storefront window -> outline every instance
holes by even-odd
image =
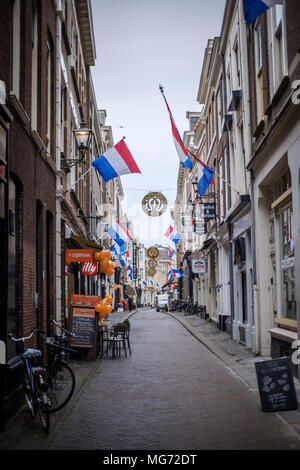
[[[280,214],[280,222],[282,241],[281,265],[282,269],[282,298],[283,316],[290,318],[296,319],[295,283],[294,251],[294,243],[292,231],[292,214],[293,216],[292,208],[289,207]]]

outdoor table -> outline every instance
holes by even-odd
[[[102,320],[104,321],[99,321],[99,357],[102,358],[103,356],[103,346],[104,340],[103,342],[104,333],[108,334],[107,333],[107,328],[110,323],[110,320]]]

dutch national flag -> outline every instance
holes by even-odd
[[[277,4],[282,4],[282,0],[243,0],[244,17],[246,22],[246,23],[250,24],[254,22],[258,17],[268,9],[274,5]]]
[[[127,268],[128,275],[131,280],[132,280],[132,273],[133,271],[131,266],[129,265]]]
[[[124,138],[113,147],[108,150],[91,164],[96,168],[103,178],[105,182],[122,175],[133,173],[141,173],[126,144],[125,145]]]
[[[177,128],[170,109],[166,99],[163,93],[162,91],[162,94],[169,113],[171,123],[172,133],[176,150],[180,160],[182,166],[192,169],[192,161],[190,156],[184,145]]]
[[[176,269],[171,269],[168,274],[169,275],[171,274],[172,275],[176,278],[177,277],[184,277],[183,273],[180,271]]]
[[[170,225],[166,232],[164,236],[168,237],[171,240],[176,244],[180,240],[181,236],[174,228]]]
[[[107,231],[107,232],[124,251],[124,243],[134,240],[130,234],[125,226],[118,220],[116,224]]]
[[[175,250],[174,250],[169,247],[168,248],[168,255],[170,259],[172,258],[175,253]]]
[[[198,171],[198,195],[203,196],[207,190],[210,185],[214,183],[214,171],[199,160]]]

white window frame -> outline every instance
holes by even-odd
[[[275,5],[267,11],[268,15],[267,17],[268,21],[269,59],[271,94],[271,98],[275,94],[283,79],[288,73],[287,60],[286,31],[285,10],[284,5]],[[280,20],[278,22],[278,16],[280,16]]]

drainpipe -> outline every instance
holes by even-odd
[[[56,258],[55,262],[56,270],[56,296],[55,317],[58,323],[61,321],[62,302],[62,265],[64,261],[62,258],[63,254],[61,251],[61,204],[63,197],[62,187],[61,154],[61,131],[60,124],[61,102],[61,65],[60,60],[61,52],[62,30],[62,26],[61,13],[62,9],[61,0],[57,0],[56,3],[56,59],[56,113],[55,117],[56,121],[56,165],[57,169],[56,174],[56,209],[55,230],[56,238],[55,236]]]

